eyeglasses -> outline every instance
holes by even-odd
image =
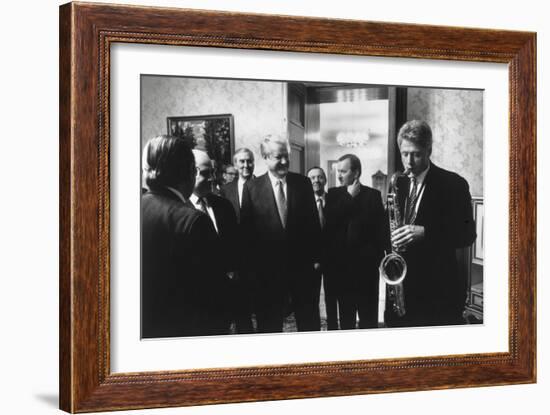
[[[205,178],[209,178],[212,177],[213,172],[212,169],[208,168],[204,169],[201,170],[199,167],[196,168],[199,175]]]

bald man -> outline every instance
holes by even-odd
[[[227,317],[227,326],[234,320],[237,333],[248,333],[252,332],[251,316],[242,297],[243,291],[238,270],[240,262],[237,251],[238,245],[238,230],[237,217],[231,203],[226,199],[216,195],[211,192],[214,175],[213,162],[205,151],[193,149],[196,165],[195,187],[189,199],[196,209],[200,210],[208,215],[219,237],[221,248],[221,258],[212,258],[213,261],[221,260],[223,268],[228,275],[228,290],[226,296],[228,313]]]

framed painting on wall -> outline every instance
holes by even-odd
[[[214,166],[218,171],[225,165],[232,164],[232,155],[234,151],[234,117],[230,114],[221,114],[217,115],[183,116],[167,117],[167,134],[181,138],[188,143],[190,147],[205,151],[214,162]]]

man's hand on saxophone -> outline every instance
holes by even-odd
[[[393,231],[391,235],[392,245],[399,249],[407,246],[413,243],[420,241],[424,238],[425,230],[423,226],[407,224]]]

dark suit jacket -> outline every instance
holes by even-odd
[[[239,261],[237,256],[239,245],[239,236],[237,218],[232,204],[224,198],[211,193],[206,196],[207,201],[214,211],[221,247],[220,258],[223,262],[223,267],[226,272],[238,270]]]
[[[434,324],[449,324],[453,318],[459,319],[465,304],[467,284],[465,276],[459,275],[456,257],[456,249],[471,245],[476,237],[469,187],[465,179],[454,173],[438,167],[432,163],[425,179],[425,187],[414,224],[424,226],[425,232],[424,240],[409,246],[403,256],[407,262],[408,270],[404,283],[405,303],[408,317],[415,325]],[[404,209],[409,184],[406,178],[402,186],[404,190],[399,192],[400,209]]]
[[[241,224],[247,237],[250,256],[248,263],[253,264],[255,270],[264,275],[283,270],[289,270],[298,271],[305,268],[311,268],[314,262],[320,261],[320,255],[318,247],[320,242],[320,226],[312,188],[310,180],[304,176],[289,172],[286,179],[287,185],[287,202],[288,212],[286,228],[283,228],[278,212],[272,186],[267,173],[253,180],[246,183],[243,192],[243,200],[241,212]]]
[[[214,334],[218,328],[219,316],[224,310],[218,310],[217,302],[224,283],[224,276],[216,261],[211,260],[219,250],[219,242],[211,221],[206,215],[186,205],[171,192],[167,189],[149,191],[142,196],[141,207],[142,216],[141,237],[142,270],[141,281],[141,335],[145,338]]]
[[[221,189],[221,196],[228,200],[232,205],[238,221],[240,220],[240,214],[241,208],[239,203],[238,190],[238,179],[236,179],[231,182],[225,185]]]
[[[378,276],[378,267],[383,256],[385,247],[389,244],[389,228],[379,191],[369,187],[361,185],[359,194],[353,197],[348,193],[346,187],[338,187],[329,189],[326,201],[326,237],[328,249],[326,253],[330,269],[338,275],[338,279],[344,282],[346,278],[368,278],[377,284]]]

